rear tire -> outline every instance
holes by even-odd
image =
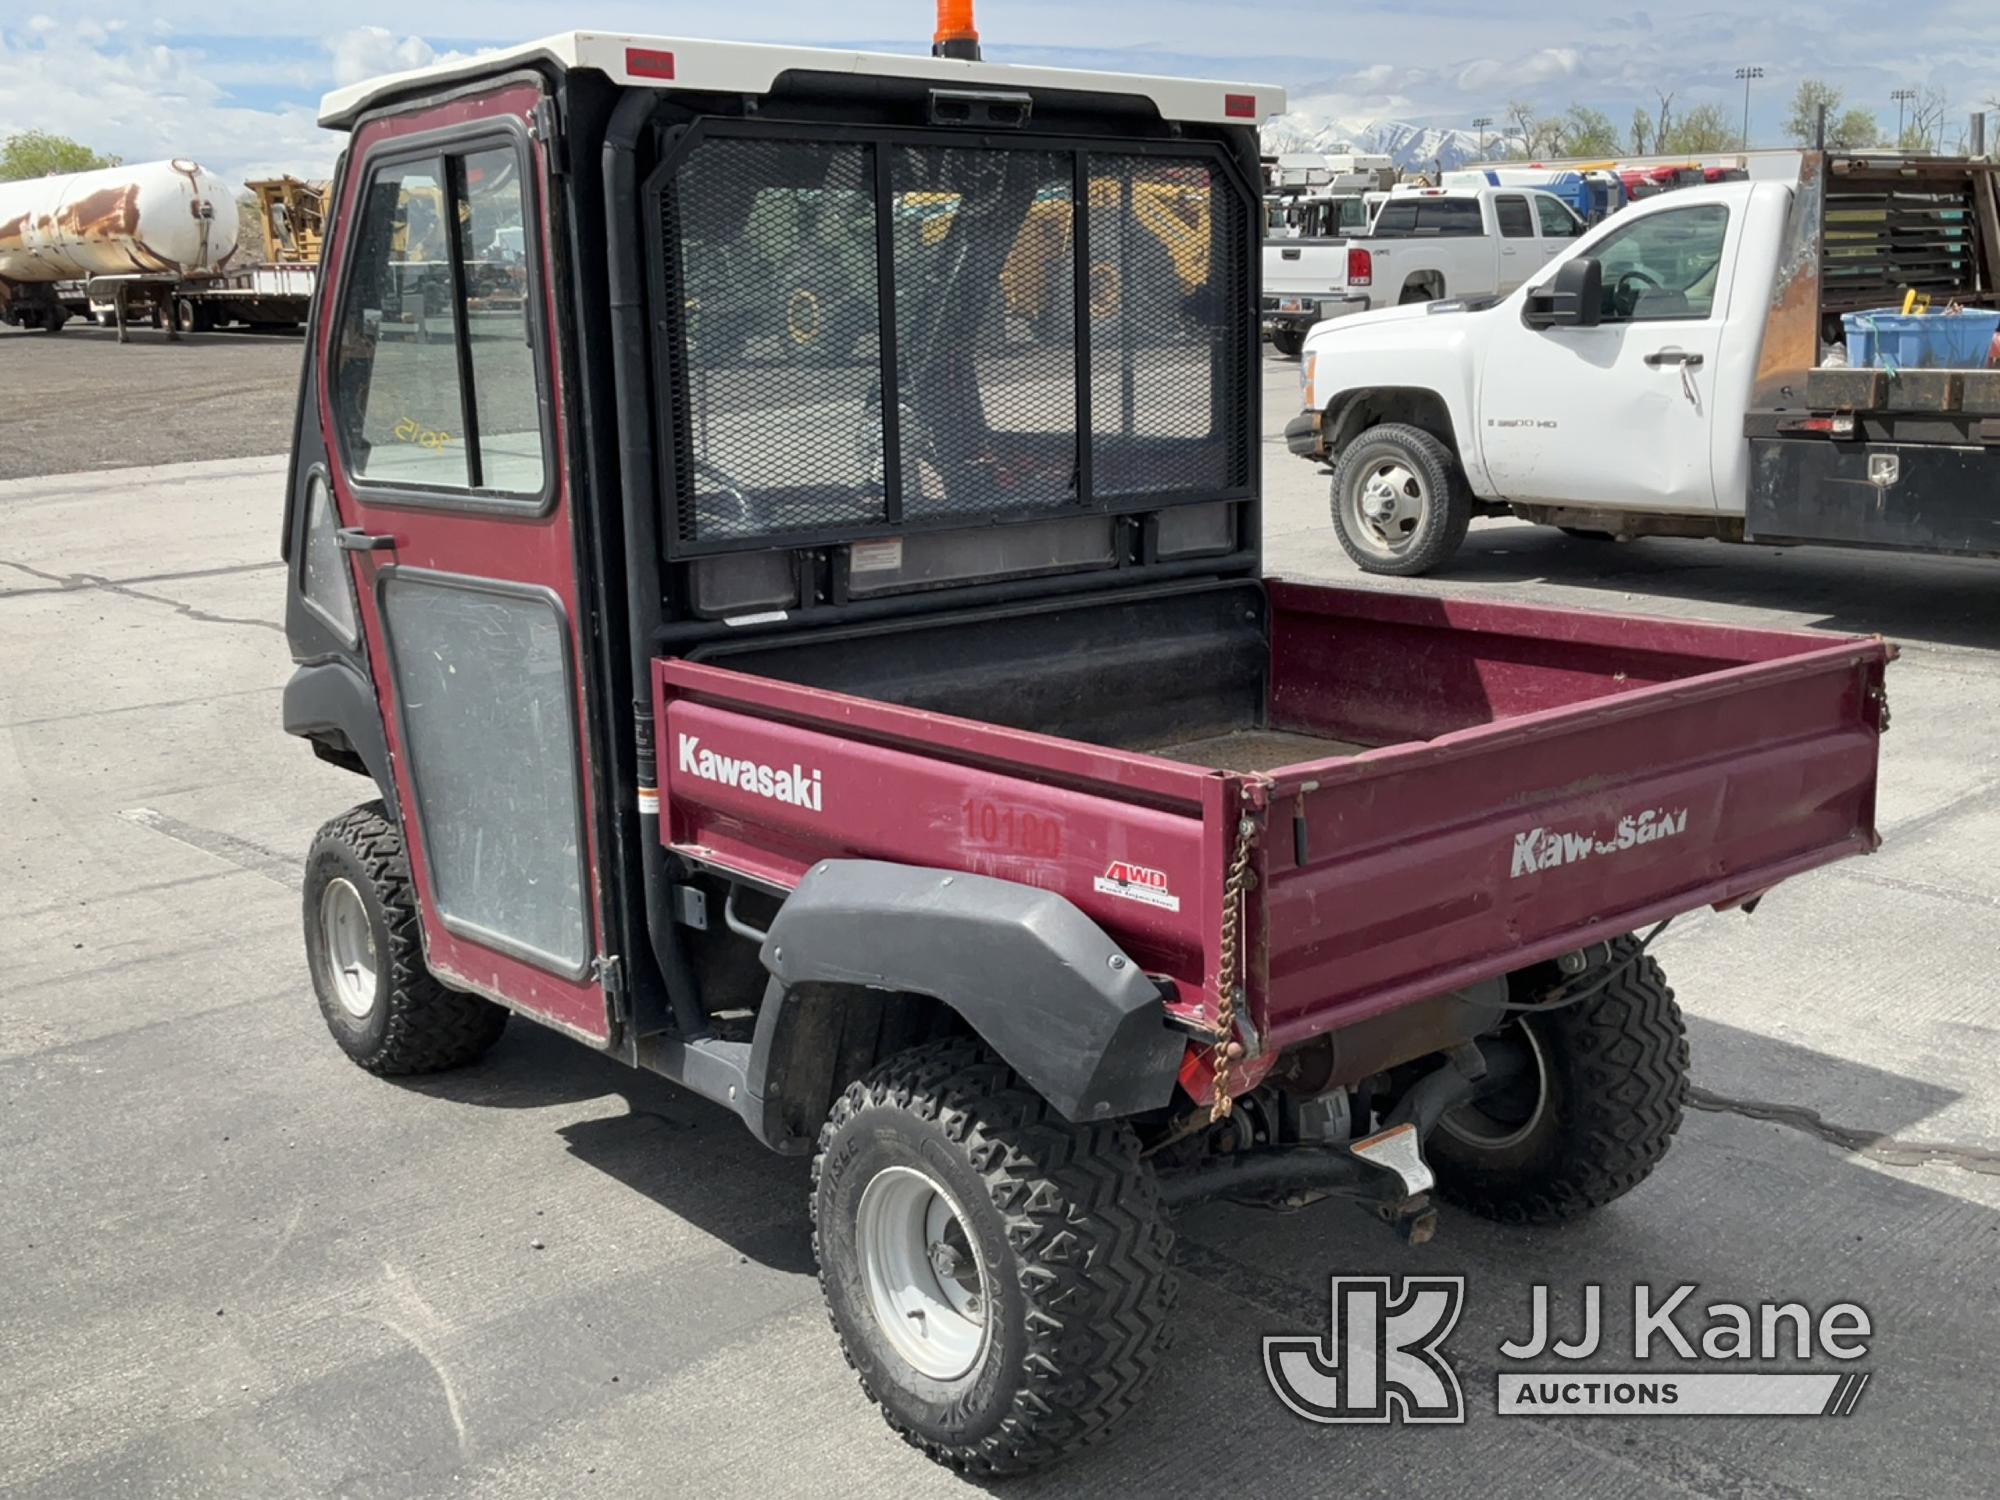
[[[1575,1005],[1518,1019],[1534,1052],[1533,1083],[1466,1106],[1446,1116],[1425,1146],[1442,1199],[1496,1221],[1519,1224],[1547,1224],[1575,1218],[1623,1196],[1647,1177],[1663,1158],[1682,1120],[1687,1085],[1688,1051],[1681,1014],[1658,962],[1642,954],[1596,995]],[[1637,941],[1627,936],[1614,945],[1612,964],[1629,961]]]
[[[482,1056],[501,1035],[509,1015],[505,1007],[443,986],[426,968],[419,931],[419,914],[400,833],[378,800],[351,810],[321,827],[307,855],[303,896],[305,944],[319,1006],[336,1043],[363,1069],[386,1076],[428,1073],[462,1065]]]
[[[1331,487],[1331,512],[1336,534],[1349,557],[1366,572],[1394,576],[1418,576],[1447,563],[1463,543],[1472,515],[1472,497],[1454,453],[1432,433],[1405,424],[1385,424],[1366,430],[1347,445],[1336,464]]]
[[[1024,1472],[1101,1439],[1132,1408],[1156,1369],[1177,1287],[1171,1263],[1173,1237],[1132,1131],[1121,1122],[1070,1125],[977,1041],[956,1039],[902,1052],[845,1090],[821,1131],[813,1165],[812,1216],[820,1285],[845,1356],[894,1431],[934,1460],[979,1476]]]
[[[1286,328],[1273,329],[1271,341],[1274,352],[1285,358],[1297,358],[1301,355],[1305,339],[1305,333],[1299,330]]]

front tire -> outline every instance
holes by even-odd
[[[1336,534],[1348,556],[1365,572],[1394,576],[1418,576],[1448,562],[1461,546],[1470,524],[1473,500],[1455,455],[1440,439],[1425,430],[1402,424],[1385,424],[1363,431],[1341,452],[1331,484],[1331,512]]]
[[[1446,1115],[1425,1145],[1443,1199],[1491,1219],[1515,1224],[1547,1224],[1575,1218],[1625,1195],[1648,1176],[1664,1156],[1681,1122],[1687,1088],[1688,1051],[1681,1014],[1659,964],[1649,956],[1632,957],[1637,941],[1627,936],[1614,945],[1611,965],[1626,965],[1600,992],[1574,1005],[1524,1017],[1514,1023],[1532,1057],[1522,1082]]]
[[[823,1127],[813,1165],[812,1216],[820,1285],[845,1356],[894,1431],[938,1462],[982,1476],[1024,1472],[1102,1439],[1135,1403],[1155,1371],[1177,1287],[1170,1262],[1173,1237],[1131,1130],[1120,1122],[1069,1125],[977,1042],[957,1039],[900,1053],[845,1090]]]
[[[322,1014],[337,1044],[362,1068],[385,1077],[435,1072],[469,1063],[487,1051],[503,1032],[509,1012],[497,1004],[446,987],[429,972],[422,952],[417,905],[400,833],[378,800],[350,810],[321,827],[307,855],[303,895],[305,940],[311,974]]]

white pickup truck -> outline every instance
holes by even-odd
[[[1528,189],[1400,189],[1381,203],[1366,234],[1268,242],[1263,249],[1262,326],[1279,354],[1296,357],[1315,323],[1379,308],[1444,299],[1504,296],[1535,275],[1585,230],[1581,220],[1555,196]]]
[[[1496,304],[1396,308],[1317,324],[1306,343],[1301,371],[1305,410],[1286,427],[1290,450],[1330,469],[1332,521],[1347,553],[1367,572],[1413,576],[1439,567],[1456,552],[1474,515],[1514,515],[1591,538],[1667,535],[2000,556],[2000,369],[1822,367],[1822,351],[1842,338],[1841,315],[1898,304],[1909,287],[1970,309],[2000,304],[2000,178],[1993,163],[1927,159],[1922,162],[1800,154],[1790,175],[1683,190],[1641,203],[1594,227],[1546,272]]]

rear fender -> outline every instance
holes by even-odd
[[[364,771],[376,784],[393,817],[397,806],[381,716],[371,685],[350,664],[336,660],[297,667],[282,693],[282,721],[285,732],[312,740],[316,752],[333,763]]]
[[[832,860],[815,865],[783,904],[761,947],[762,962],[784,992],[783,1005],[813,1004],[801,987],[833,985],[933,997],[955,1013],[1063,1116],[1073,1121],[1116,1117],[1164,1107],[1172,1098],[1187,1038],[1167,1027],[1161,988],[1074,904],[1057,894],[990,877],[874,861]],[[753,1076],[751,1091],[764,1095],[767,1080]]]

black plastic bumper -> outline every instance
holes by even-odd
[[[1308,410],[1287,421],[1284,436],[1289,451],[1296,456],[1316,460],[1324,458],[1324,450],[1321,432],[1321,413]]]

